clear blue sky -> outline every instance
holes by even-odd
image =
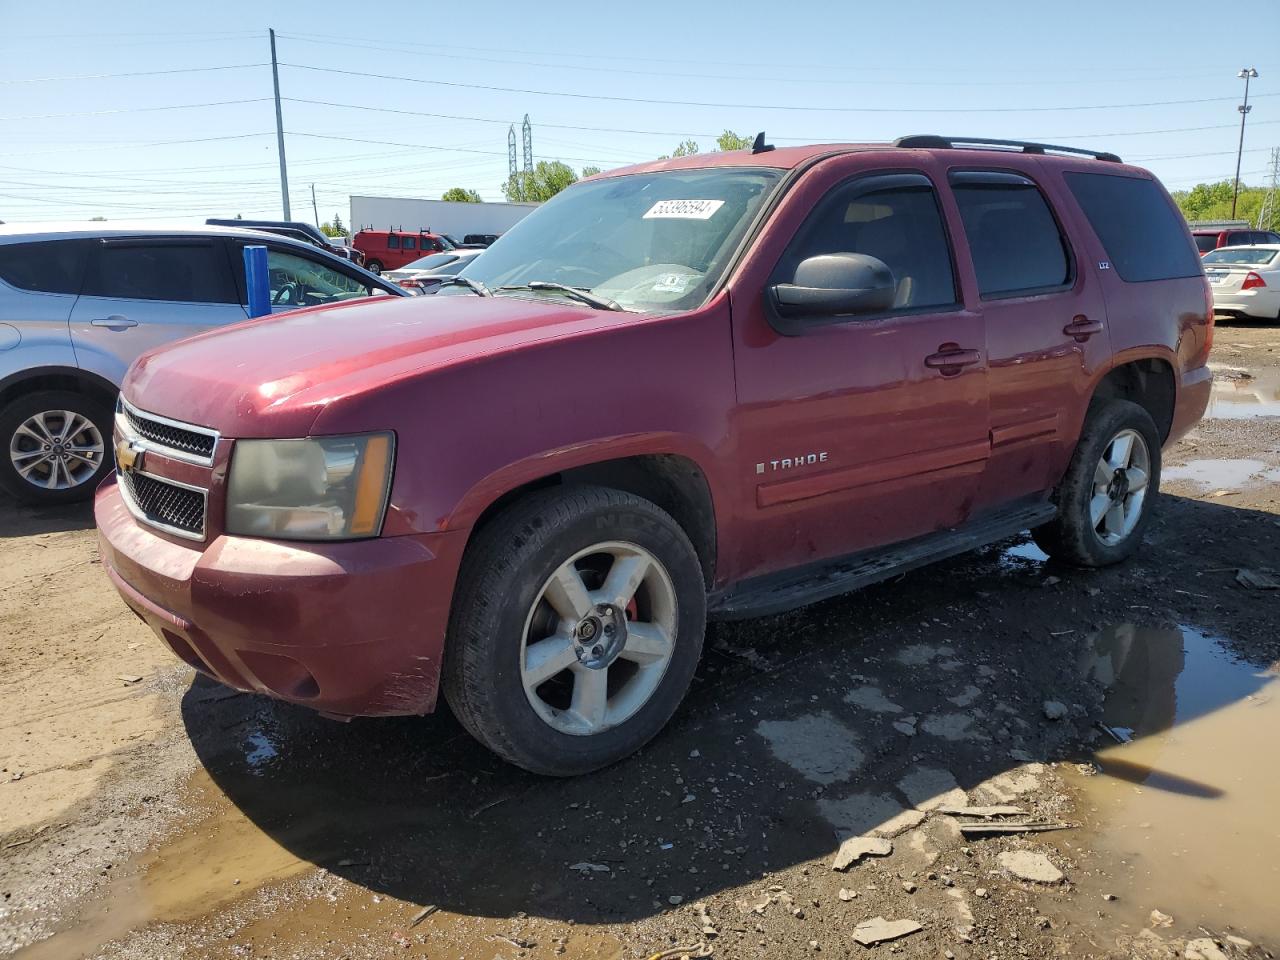
[[[280,216],[267,29],[277,29],[293,216],[311,220],[310,186],[315,184],[321,218],[347,214],[349,193],[434,197],[455,184],[497,201],[506,172],[507,125],[531,115],[535,158],[611,167],[668,153],[686,135],[708,148],[724,127],[746,134],[765,129],[773,142],[876,140],[920,132],[1035,139],[1107,149],[1153,170],[1173,189],[1233,176],[1242,66],[1257,67],[1243,165],[1246,182],[1262,183],[1271,147],[1280,145],[1280,3],[1270,0],[1225,8],[1202,2],[953,2],[658,2],[623,4],[270,2],[156,3],[65,0],[55,5],[0,1],[0,221],[165,217],[169,223],[211,215]],[[535,91],[515,92],[317,71],[306,67]],[[234,69],[132,77],[65,78],[216,66]],[[398,110],[477,119],[418,116]]]

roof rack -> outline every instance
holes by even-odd
[[[973,137],[946,137],[935,135],[914,135],[899,138],[893,142],[893,146],[905,148],[948,149],[976,146],[991,146],[1011,148],[1018,148],[1021,153],[1042,155],[1050,152],[1088,156],[1098,160],[1117,163],[1123,162],[1120,157],[1112,153],[1079,148],[1024,141]]]

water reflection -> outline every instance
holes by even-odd
[[[1263,416],[1280,416],[1280,367],[1254,371],[1233,371],[1225,375],[1220,374],[1213,380],[1211,397],[1206,416],[1223,419],[1239,419]]]

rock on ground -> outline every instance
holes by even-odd
[[[850,837],[842,842],[834,857],[832,864],[832,869],[838,871],[845,871],[852,865],[866,856],[889,856],[894,848],[892,842],[886,839],[873,837]]]
[[[1051,884],[1064,880],[1064,874],[1043,854],[1022,850],[999,853],[998,860],[1001,867],[1017,878],[1033,882]]]
[[[859,923],[855,928],[853,935],[855,941],[865,946],[871,946],[913,934],[922,930],[922,925],[915,921],[906,919],[890,921],[879,916]]]

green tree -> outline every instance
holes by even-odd
[[[589,165],[583,167],[581,173],[581,178],[584,179],[602,172],[602,169],[597,166]]]
[[[458,187],[454,187],[444,192],[441,198],[444,201],[478,203],[482,202],[482,199],[476,190]]]
[[[1233,180],[1224,180],[1210,184],[1199,184],[1188,190],[1177,191],[1172,194],[1174,200],[1188,221],[1222,220],[1231,219]],[[1241,184],[1236,207],[1235,219],[1248,221],[1258,226],[1258,218],[1268,189]],[[1272,211],[1260,228],[1274,230],[1280,228],[1280,212],[1273,203]]]
[[[724,152],[751,148],[755,138],[749,136],[741,136],[730,130],[726,129],[717,139],[717,149]]]
[[[520,172],[509,177],[502,189],[506,199],[510,202],[522,201],[527,202],[544,202],[575,182],[579,179],[571,167],[559,161],[539,161],[531,173]]]
[[[321,230],[327,237],[340,237],[346,235],[346,228],[341,219],[340,214],[335,213],[331,221],[328,221],[320,225]]]
[[[752,145],[754,138],[749,136],[741,136],[726,128],[716,140],[716,149],[721,152],[734,150],[747,149]],[[701,151],[699,145],[694,139],[687,139],[679,144],[669,155],[664,155],[658,159],[668,159],[696,155]]]

